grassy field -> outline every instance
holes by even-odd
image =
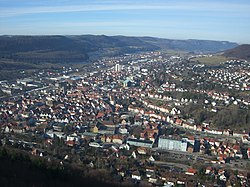
[[[200,64],[204,64],[210,66],[214,66],[219,65],[224,63],[229,59],[223,56],[212,56],[210,57],[201,57],[192,59],[192,61],[196,62],[197,60]]]
[[[173,55],[171,56],[176,55],[180,55],[181,56],[187,54],[187,52],[183,51],[176,50],[172,50],[168,49],[170,50],[162,50],[160,51],[169,55]]]

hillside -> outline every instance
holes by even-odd
[[[83,166],[71,165],[68,163],[64,164],[64,168],[60,167],[57,160],[53,160],[49,162],[44,158],[38,157],[34,157],[27,153],[21,150],[16,149],[4,148],[0,146],[0,180],[1,186],[15,187],[16,186],[32,187],[37,186],[37,187],[48,186],[59,186],[63,187],[80,186],[88,186],[97,187],[101,186],[106,187],[113,187],[118,186],[117,183],[120,184],[115,179],[111,177],[108,171],[104,170],[92,170],[88,168],[84,168]],[[130,185],[124,185],[119,186],[132,186]]]
[[[250,60],[250,44],[243,44],[245,45],[240,45],[232,49],[226,50],[223,55],[227,57],[233,57],[243,59]]]
[[[175,40],[147,37],[136,37],[116,36],[94,35],[81,35],[77,36],[0,36],[0,56],[2,60],[9,60],[22,62],[43,63],[57,63],[80,62],[86,61],[90,59],[108,56],[113,56],[146,51],[151,51],[165,49],[177,50],[182,51],[198,53],[212,53],[229,49],[237,46],[236,43],[218,41],[196,40]]]
[[[144,38],[140,38],[144,41],[155,45],[163,49],[168,49],[180,51],[184,51],[196,53],[213,53],[225,50],[226,49],[230,49],[237,46],[237,44],[235,43],[224,41],[201,40],[190,39],[188,40],[174,40],[158,38],[146,37],[142,37]]]

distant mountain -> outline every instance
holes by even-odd
[[[165,49],[177,50],[198,53],[213,53],[233,48],[238,45],[235,43],[220,41],[196,40],[174,40],[150,37],[138,37],[116,36],[94,35],[81,35],[77,36],[0,36],[0,59],[7,59],[15,61],[38,63],[44,62],[53,63],[82,62],[95,58],[101,57],[122,55],[128,53],[132,53]]]
[[[185,40],[174,40],[158,38],[147,37],[143,37],[142,40],[149,43],[154,44],[159,47],[165,49],[169,49],[183,51],[198,53],[214,53],[228,49],[234,48],[235,47],[239,45],[236,43],[226,41],[222,41],[202,40],[197,40],[193,39]]]
[[[250,60],[250,44],[242,44],[244,45],[240,45],[232,49],[227,50],[222,54],[227,57],[232,57],[248,60]]]

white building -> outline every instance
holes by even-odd
[[[122,68],[122,67],[120,64],[116,64],[115,66],[115,70],[116,72],[120,72]]]
[[[179,140],[171,139],[171,137],[166,137],[162,136],[159,138],[158,147],[159,149],[175,151],[181,151],[185,152],[187,148],[187,142],[183,140]]]

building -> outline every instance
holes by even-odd
[[[131,81],[129,79],[125,79],[127,80],[123,81],[123,86],[126,87],[130,87],[131,85]]]
[[[168,137],[162,136],[159,138],[158,147],[159,149],[166,150],[177,151],[181,151],[185,152],[187,149],[187,142],[183,140],[178,140],[171,138],[173,137]]]
[[[127,141],[127,144],[140,147],[145,147],[152,148],[153,144],[153,141],[149,140],[147,140],[133,139],[129,138]]]
[[[200,152],[200,146],[201,144],[199,139],[195,139],[194,143],[194,147],[193,152]]]
[[[115,66],[115,70],[116,72],[120,72],[122,68],[122,67],[120,64],[116,64]]]

